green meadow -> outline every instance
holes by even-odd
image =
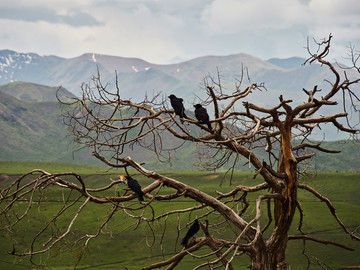
[[[11,230],[2,230],[0,237],[0,269],[137,269],[155,262],[167,259],[181,250],[180,241],[186,232],[186,226],[197,216],[204,214],[206,210],[200,210],[180,215],[174,214],[160,221],[138,223],[120,210],[115,213],[110,221],[102,230],[99,236],[91,240],[87,248],[83,249],[84,239],[72,244],[86,234],[96,234],[99,227],[105,220],[114,206],[109,204],[101,204],[89,203],[80,213],[69,235],[49,252],[32,257],[17,257],[10,254],[15,243],[15,252],[28,251],[32,244],[35,250],[43,249],[42,243],[49,239],[51,232],[64,232],[84,199],[82,199],[72,207],[33,243],[34,238],[39,230],[64,206],[64,198],[75,199],[77,194],[71,194],[58,187],[50,187],[37,194],[28,216],[19,223]],[[335,241],[354,248],[356,251],[349,251],[333,246],[305,241],[305,253],[311,261],[310,269],[337,269],[345,266],[360,265],[360,243],[349,238],[335,221],[325,203],[321,202],[310,193],[299,190],[299,198],[304,214],[302,231],[310,236]],[[360,220],[360,173],[322,173],[301,178],[301,182],[310,185],[332,201],[340,218],[350,231],[359,230]],[[105,168],[68,164],[0,162],[1,188],[23,173],[36,168],[53,173],[73,171],[81,175],[88,187],[100,187],[109,184],[111,179],[116,179],[122,170],[109,170]],[[215,196],[216,191],[224,192],[229,191],[237,185],[255,185],[261,182],[260,176],[253,180],[253,174],[248,172],[236,172],[231,180],[222,173],[196,172],[164,172],[162,173]],[[150,218],[175,209],[183,209],[193,206],[191,200],[183,196],[173,201],[164,201],[154,202],[144,211],[144,216]],[[226,222],[213,226],[222,220],[214,213],[200,219],[202,222],[209,221],[209,228],[213,236],[231,240],[240,232]],[[302,241],[290,240],[288,246],[288,259],[292,269],[306,269],[307,259],[303,253],[304,245]],[[192,269],[199,260],[187,255],[176,269]],[[249,194],[248,198],[250,205],[245,220],[251,220],[254,215],[254,202],[257,195]],[[249,264],[248,257],[242,256],[234,262],[234,269],[245,269]],[[141,210],[135,210],[140,206],[137,201],[123,203],[129,208],[129,213],[133,215],[142,215]],[[123,186],[116,186],[110,191],[101,195],[112,196],[123,192]],[[21,201],[14,206],[20,215],[27,206],[26,201]],[[148,179],[134,173],[136,178],[143,187],[150,183]],[[291,234],[298,234],[299,215],[295,217]],[[199,256],[211,252],[205,248],[193,254]],[[262,227],[266,224],[267,219],[266,213],[261,220]],[[171,189],[164,187],[161,194],[171,193]],[[6,220],[1,216],[1,227],[6,226]],[[203,262],[214,259],[214,257],[207,257],[200,260]],[[266,204],[262,203],[262,209],[266,212]],[[198,236],[203,235],[199,231]]]

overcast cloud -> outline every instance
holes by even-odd
[[[338,59],[346,54],[346,47],[351,42],[359,51],[360,47],[360,1],[356,0],[200,0],[142,0],[60,0],[56,1],[36,0],[13,0],[0,3],[0,49],[8,49],[20,52],[33,52],[42,55],[56,55],[67,58],[75,57],[88,52],[128,57],[138,57],[153,63],[164,64],[178,62],[205,55],[226,55],[238,53],[247,53],[265,60],[272,57],[284,58],[294,56],[306,57],[306,41],[308,37],[322,39],[333,33],[333,57]]]

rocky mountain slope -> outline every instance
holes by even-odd
[[[188,99],[195,93],[199,93],[204,77],[208,75],[217,76],[217,71],[219,71],[226,90],[232,92],[236,78],[240,76],[243,68],[246,68],[252,82],[264,82],[269,90],[287,92],[301,92],[302,88],[312,87],[316,84],[322,84],[324,79],[329,79],[329,73],[325,68],[319,73],[320,66],[314,65],[304,67],[300,64],[306,60],[300,58],[278,59],[271,59],[267,61],[245,54],[237,54],[225,56],[205,56],[175,64],[163,65],[153,64],[137,58],[128,58],[88,53],[74,58],[66,59],[54,56],[41,56],[31,53],[20,53],[4,49],[0,53],[0,84],[18,81],[32,82],[52,86],[57,86],[61,85],[77,96],[81,94],[81,84],[90,82],[92,77],[99,71],[104,82],[110,82],[114,87],[115,79],[115,71],[118,75],[120,87],[124,95],[137,99],[141,99],[145,92],[161,91],[167,94],[174,92]],[[250,82],[246,81],[244,87]]]

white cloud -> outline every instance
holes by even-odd
[[[268,30],[266,31],[276,30],[293,29],[293,27],[306,27],[308,33],[317,35],[321,32],[326,36],[333,29],[339,32],[339,36],[345,33],[344,38],[353,38],[358,39],[358,30],[360,27],[360,1],[356,0],[311,0],[307,2],[296,0],[274,0],[270,1],[256,0],[213,0],[204,10],[201,19],[206,30],[213,34],[223,34],[240,33],[246,31]],[[350,36],[350,32],[355,33]]]
[[[254,30],[273,29],[277,30],[290,28],[297,24],[305,24],[309,17],[309,13],[307,7],[296,0],[276,0],[272,1],[252,0],[215,0],[205,8],[201,18],[205,27],[214,34],[228,34]]]
[[[309,8],[311,12],[313,20],[313,24],[309,24],[309,34],[316,36],[326,35],[326,33],[332,33],[336,36],[338,40],[345,40],[349,41],[359,39],[360,35],[360,2],[356,0],[345,0],[341,1],[331,0],[312,0],[309,4]]]
[[[176,41],[177,31],[183,27],[182,21],[175,17],[168,14],[156,13],[149,9],[146,5],[139,3],[130,9],[119,9],[109,5],[99,6],[90,6],[82,10],[95,18],[103,24],[99,25],[77,25],[74,27],[68,23],[51,22],[43,20],[39,21],[24,21],[4,19],[0,20],[0,35],[6,35],[12,38],[1,44],[2,47],[26,52],[31,51],[43,54],[54,54],[66,57],[74,57],[86,52],[91,52],[124,56],[139,57],[157,63],[166,63],[179,56],[184,54]]]
[[[74,27],[98,25],[102,23],[97,21],[90,15],[81,11],[74,10],[70,10],[66,15],[60,14],[53,10],[46,8],[39,8],[31,7],[23,8],[25,7],[13,8],[5,8],[3,7],[0,11],[0,18],[13,20],[16,21],[23,21],[36,22],[45,21],[50,23],[63,24],[68,24],[74,26]]]
[[[257,0],[170,0],[164,1],[154,0],[60,0],[55,2],[44,0],[13,0],[0,2],[0,25],[1,49],[9,49],[25,52],[33,52],[41,54],[53,54],[65,57],[74,57],[86,52],[108,54],[129,57],[139,57],[154,63],[167,63],[209,54],[222,55],[244,52],[265,59],[272,57],[306,56],[306,37],[324,38],[331,32],[334,36],[334,48],[340,52],[350,42],[360,45],[360,0],[273,0],[269,1]],[[13,14],[1,14],[1,10],[13,10]]]
[[[167,14],[158,14],[153,12],[143,4],[138,4],[131,12],[127,10],[120,10],[109,7],[96,8],[96,17],[102,21],[106,21],[105,27],[94,27],[91,36],[95,37],[97,50],[110,51],[119,55],[130,55],[134,57],[141,57],[148,61],[161,62],[167,62],[178,55],[182,53],[180,48],[176,41],[177,31],[183,27],[183,23],[178,19]],[[147,56],[151,54],[151,59]]]
[[[24,0],[13,0],[11,1],[2,1],[0,5],[2,7],[45,7],[53,9],[59,9],[63,8],[67,9],[72,8],[77,8],[89,6],[94,5],[94,0],[59,0],[55,3],[51,1],[43,0],[30,0],[32,1]],[[99,2],[100,1],[95,1],[95,2]]]
[[[228,36],[241,36],[242,40],[242,49],[246,52],[266,58],[265,54],[280,57],[286,57],[292,54],[303,55],[307,56],[303,47],[306,45],[306,37],[322,39],[332,33],[334,37],[333,42],[333,57],[338,58],[346,53],[346,46],[349,42],[357,43],[360,48],[360,1],[356,0],[310,0],[306,1],[300,0],[274,0],[270,1],[254,0],[214,0],[204,8],[201,19],[204,32],[215,38],[220,38],[226,40]]]

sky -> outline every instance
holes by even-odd
[[[24,53],[32,52],[42,55],[55,55],[66,58],[76,57],[86,53],[95,53],[126,57],[137,57],[156,64],[165,64],[176,63],[207,55],[225,55],[246,53],[265,60],[270,58],[307,57],[306,45],[308,40],[320,40],[333,34],[332,56],[335,60],[346,56],[348,45],[355,46],[355,50],[360,50],[360,0],[141,0],[0,0],[0,49],[7,49]]]

